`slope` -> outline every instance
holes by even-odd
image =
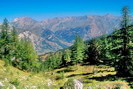
[[[122,87],[125,89],[129,89],[128,83],[127,82],[122,80],[121,78],[117,79],[114,77],[116,72],[115,73],[114,68],[107,66],[102,65],[98,66],[79,65],[66,67],[61,68],[57,69],[47,72],[36,73],[32,73],[24,71],[22,71],[18,69],[11,66],[4,67],[4,63],[1,59],[0,61],[0,88],[5,89],[9,88],[12,89],[32,89],[58,89],[63,86],[65,82],[67,82],[68,79],[75,79],[79,80],[83,83],[84,87],[84,89],[88,89],[88,87],[92,87],[92,89],[103,88],[110,89],[108,88]]]

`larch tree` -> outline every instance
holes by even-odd
[[[1,40],[1,44],[0,42],[1,46],[1,55],[2,59],[8,59],[9,61],[10,58],[9,53],[10,55],[11,43],[10,45],[11,38],[9,37],[11,37],[10,33],[11,31],[9,26],[8,21],[7,19],[4,19],[1,30],[1,38],[0,36]]]
[[[113,46],[118,50],[116,51],[120,53],[117,53],[116,59],[117,59],[115,67],[117,68],[115,69],[119,72],[117,74],[120,76],[133,76],[133,58],[131,57],[132,47],[129,45],[131,41],[132,44],[131,36],[133,35],[132,30],[133,32],[132,26],[130,24],[130,19],[129,10],[128,6],[125,6],[122,10],[122,15],[121,28],[119,32],[120,33],[116,35],[115,38],[117,39],[115,43],[114,41],[114,45],[115,45],[117,46]]]
[[[63,54],[63,65],[65,65],[71,62],[71,51],[72,50],[66,49]]]
[[[75,64],[82,63],[85,56],[85,44],[83,40],[80,36],[76,36],[76,39],[73,46],[72,51],[72,64]]]

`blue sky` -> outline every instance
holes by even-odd
[[[103,15],[109,13],[115,15],[120,15],[121,13],[120,11],[123,6],[128,5],[132,11],[133,9],[133,0],[0,0],[0,21],[2,21],[2,19],[6,17],[7,18],[11,21],[13,19],[17,17],[31,17],[37,20],[39,20],[49,18],[57,17],[74,16],[91,15]]]

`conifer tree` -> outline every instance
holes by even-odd
[[[7,18],[6,20],[5,18],[1,27],[0,40],[0,55],[1,53],[0,57],[5,60],[5,64],[8,65],[9,63],[14,65],[15,66],[20,67],[18,68],[24,69],[31,70],[33,66],[33,63],[38,63],[36,62],[38,57],[36,52],[32,44],[29,40],[23,39],[22,40],[18,38],[18,37],[15,27],[13,27],[9,26]]]
[[[11,36],[10,40],[11,39],[10,45],[11,43],[11,52],[12,60],[14,60],[18,58],[17,52],[18,53],[17,47],[19,43],[19,40],[16,29],[14,28],[16,27],[12,27]]]
[[[114,61],[113,58],[114,56],[112,52],[111,54],[112,47],[113,49],[112,41],[112,37],[104,35],[102,39],[101,40],[102,42],[100,47],[101,51],[101,58],[104,64],[108,64],[111,65],[109,66],[114,65]]]
[[[25,69],[30,70],[30,68],[31,68],[33,63],[36,62],[38,57],[36,52],[31,42],[28,40],[21,39],[17,47],[18,55],[17,53],[18,59],[16,62],[18,66],[22,69]]]
[[[72,51],[72,63],[75,64],[82,63],[85,56],[85,44],[83,40],[80,36],[76,36],[76,39],[73,46]]]
[[[67,49],[64,51],[63,58],[63,65],[65,65],[71,62],[71,50]]]
[[[11,41],[10,36],[11,38],[10,32],[10,28],[8,24],[8,20],[6,19],[5,18],[2,25],[1,34],[1,44],[0,42],[1,46],[1,53],[2,59],[10,60],[10,55],[9,57],[11,45],[10,42]]]
[[[54,53],[50,54],[50,55],[44,63],[44,66],[46,70],[51,70],[52,69],[59,68],[62,64],[62,52],[59,51],[59,52]]]
[[[93,64],[99,63],[100,62],[100,58],[101,54],[100,56],[101,52],[101,43],[100,45],[101,40],[99,39],[92,39],[89,44],[88,51],[88,61]]]
[[[129,45],[131,41],[132,44],[131,38],[132,40],[131,36],[133,35],[132,30],[133,32],[132,26],[130,26],[130,21],[129,16],[130,18],[129,14],[129,10],[127,6],[125,6],[122,10],[122,14],[123,12],[122,17],[121,28],[117,33],[117,35],[114,34],[115,37],[112,38],[117,39],[113,41],[113,44],[114,46],[112,51],[117,54],[115,54],[116,61],[116,65],[115,65],[117,72],[118,70],[118,75],[123,76],[133,76],[133,58],[131,57],[132,53],[131,55],[132,51],[132,47]]]

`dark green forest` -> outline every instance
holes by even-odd
[[[17,30],[13,27],[9,25],[8,19],[4,19],[3,23],[0,28],[1,28],[0,37],[0,58],[6,62],[5,66],[11,65],[18,68],[22,70],[25,70],[30,72],[34,72],[47,71],[59,68],[65,66],[81,64],[92,65],[98,65],[102,64],[107,65],[114,67],[117,72],[118,77],[119,76],[133,76],[133,25],[131,24],[129,7],[125,6],[122,10],[122,14],[121,27],[114,32],[108,35],[104,35],[100,37],[94,38],[88,41],[84,41],[81,37],[77,35],[74,44],[69,48],[61,50],[58,51],[53,53],[49,53],[49,56],[44,60],[40,60],[30,40],[26,39],[20,39],[17,34]]]

